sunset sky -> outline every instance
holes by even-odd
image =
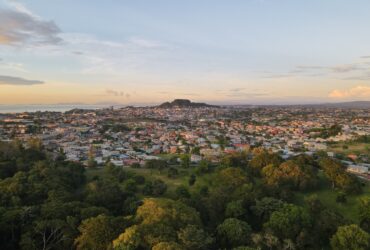
[[[180,98],[216,103],[244,104],[301,103],[333,102],[370,99],[370,0],[229,0],[119,0],[30,0],[26,1],[0,0],[0,104],[91,103],[150,104]]]

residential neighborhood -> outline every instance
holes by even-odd
[[[108,161],[117,166],[127,167],[137,163],[143,165],[147,160],[158,159],[170,155],[190,154],[191,162],[196,163],[204,159],[213,162],[219,162],[224,155],[244,151],[249,151],[256,147],[262,147],[281,154],[284,159],[303,153],[310,155],[319,152],[325,152],[328,156],[340,159],[348,166],[348,171],[365,176],[369,176],[370,148],[362,148],[359,153],[343,154],[332,150],[332,146],[342,142],[350,142],[362,136],[370,136],[370,115],[367,109],[346,109],[297,106],[268,106],[256,107],[252,106],[196,107],[174,107],[170,108],[154,107],[129,107],[120,108],[111,108],[92,110],[77,109],[64,112],[45,112],[4,114],[0,115],[0,140],[5,141],[18,140],[25,142],[31,138],[39,138],[47,149],[51,152],[64,154],[66,160],[82,162],[86,165],[93,162],[99,167]]]

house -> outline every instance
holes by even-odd
[[[191,162],[195,163],[199,163],[202,159],[203,158],[199,155],[192,154],[191,157]]]
[[[368,167],[360,165],[350,165],[347,167],[347,171],[350,172],[357,174],[365,174],[369,173],[369,171]]]

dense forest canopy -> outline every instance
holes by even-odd
[[[278,155],[259,148],[253,151],[226,156],[219,165],[203,161],[196,165],[190,164],[187,155],[180,156],[181,164],[173,164],[172,160],[152,160],[142,167],[126,168],[116,167],[108,163],[98,173],[77,163],[65,161],[63,154],[57,155],[45,151],[41,142],[34,138],[25,145],[17,141],[9,143],[0,143],[0,249],[97,249],[133,250],[146,249],[162,250],[167,249],[239,249],[370,249],[370,197],[362,197],[356,211],[356,220],[350,220],[324,204],[316,195],[307,196],[303,204],[297,204],[295,195],[320,189],[320,179],[325,178],[331,189],[338,193],[337,202],[346,202],[347,197],[361,194],[365,185],[346,172],[340,162],[321,155],[312,157],[304,155],[285,160]],[[141,175],[135,168],[142,168],[172,180],[183,178],[183,172],[189,173],[181,184],[173,187],[164,180]]]

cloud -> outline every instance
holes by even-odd
[[[333,72],[336,73],[345,73],[354,71],[362,69],[359,65],[351,64],[353,65],[340,65],[328,68]]]
[[[24,68],[22,63],[8,62],[5,61],[0,58],[0,69],[4,69],[16,71],[21,72],[27,72]]]
[[[165,91],[161,91],[157,92],[158,94],[165,95],[180,96],[190,97],[193,96],[200,96],[200,94],[191,92],[181,92]]]
[[[239,92],[244,90],[246,88],[234,88],[229,90],[231,91],[229,92]]]
[[[53,45],[61,43],[62,40],[59,35],[61,31],[57,25],[52,21],[45,21],[35,15],[19,3],[11,1],[11,5],[14,9],[0,9],[0,45],[11,45],[15,46],[26,45]]]
[[[0,85],[34,85],[41,84],[45,83],[43,81],[35,80],[30,80],[24,79],[19,77],[7,76],[0,75]]]
[[[131,94],[130,93],[126,93],[122,91],[119,91],[110,89],[106,89],[105,94],[102,96],[108,96],[106,95],[110,96],[119,97],[124,97],[128,99],[131,98]]]
[[[142,38],[130,38],[118,41],[112,41],[103,39],[92,35],[77,33],[63,33],[61,36],[65,44],[64,48],[71,51],[73,55],[77,55],[82,66],[81,73],[85,75],[107,74],[111,76],[113,75],[120,76],[129,74],[143,68],[150,69],[159,68],[161,63],[170,55],[171,46],[160,42]]]
[[[120,91],[113,90],[109,89],[107,89],[106,92],[107,95],[118,96],[124,96],[124,92]]]
[[[370,99],[370,86],[360,85],[359,85],[350,89],[344,90],[340,90],[336,89],[332,91],[329,93],[329,97],[334,98],[367,98],[369,97]]]

